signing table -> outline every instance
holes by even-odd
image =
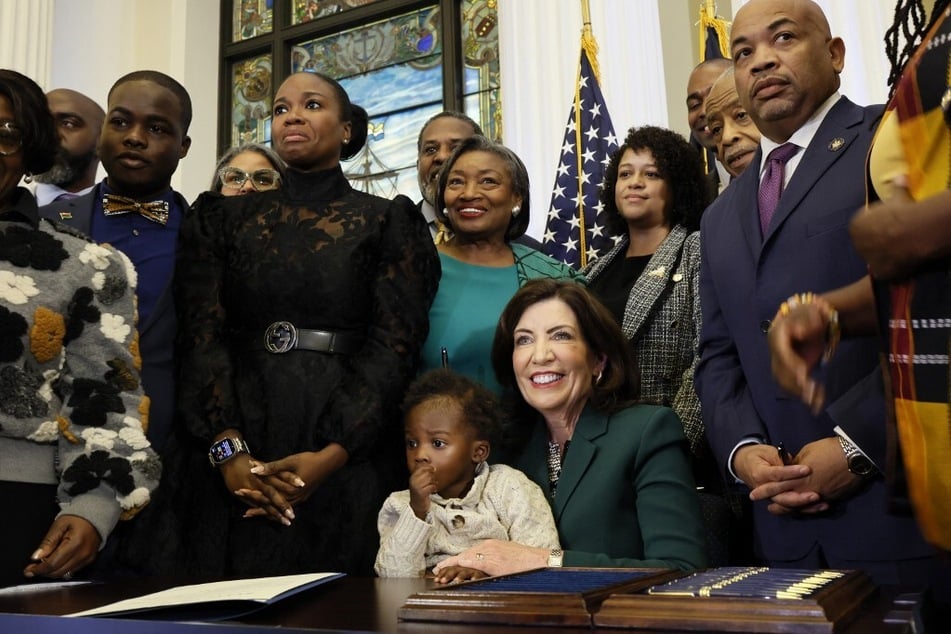
[[[548,634],[566,629],[534,625],[531,618],[520,618],[520,625],[398,621],[398,614],[411,596],[425,594],[440,586],[427,579],[382,579],[345,577],[304,591],[253,613],[225,623],[189,623],[134,619],[70,618],[60,616],[97,607],[181,584],[167,581],[143,580],[118,584],[87,584],[12,593],[0,590],[0,632],[111,634],[115,632],[204,634],[257,633],[279,626],[283,632],[320,631],[447,634],[461,633],[530,634],[541,632]],[[902,600],[903,595],[894,589],[880,589],[875,596],[842,631],[867,633],[904,631],[912,606]],[[620,633],[646,630],[618,629],[596,627],[595,631]],[[591,628],[572,628],[580,633]]]

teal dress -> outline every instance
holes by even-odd
[[[422,371],[442,367],[442,348],[446,349],[448,364],[451,369],[477,381],[500,396],[502,389],[495,377],[491,362],[491,348],[498,320],[505,306],[520,286],[530,279],[542,278],[571,279],[584,284],[584,278],[574,269],[524,245],[510,244],[516,261],[512,266],[492,267],[469,264],[442,253],[439,254],[442,273],[437,293],[429,313],[430,331],[422,350]]]

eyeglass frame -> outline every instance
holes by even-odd
[[[280,172],[271,168],[261,168],[250,173],[240,168],[232,166],[221,167],[218,173],[222,188],[234,189],[241,189],[246,182],[250,182],[254,190],[259,192],[264,191],[270,191],[279,187],[282,181]],[[274,179],[274,185],[266,189],[260,189],[255,180],[255,176],[261,173],[265,173],[273,175]],[[243,174],[240,184],[236,186],[226,183],[226,175],[229,173],[238,173]]]
[[[0,126],[2,128],[8,131],[14,133],[14,136],[18,137],[16,142],[17,144],[14,149],[7,151],[0,149],[0,156],[9,156],[15,154],[23,148],[23,132],[17,124],[11,121],[4,121]]]

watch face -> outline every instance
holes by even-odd
[[[874,467],[873,463],[865,456],[861,454],[858,454],[850,458],[848,467],[851,472],[857,475],[864,476],[869,474],[873,471]]]
[[[215,463],[219,464],[233,457],[237,452],[237,448],[231,439],[227,439],[227,438],[213,444],[210,449],[210,454],[211,458]]]

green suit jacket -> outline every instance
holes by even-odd
[[[699,504],[687,455],[686,442],[679,419],[670,408],[646,405],[636,405],[611,415],[600,413],[588,404],[580,417],[563,461],[561,476],[554,499],[549,495],[564,554],[564,566],[675,568],[684,570],[706,567],[707,557]],[[514,464],[546,491],[550,491],[547,464],[548,431],[545,423],[538,419],[530,440]]]

